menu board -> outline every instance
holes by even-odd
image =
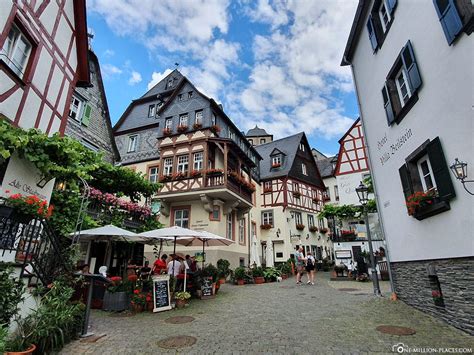
[[[203,279],[201,286],[202,297],[203,299],[208,298],[212,298],[213,296],[213,282],[212,277],[208,277]]]
[[[153,312],[158,312],[171,309],[170,294],[170,288],[169,281],[170,279],[168,275],[157,276],[153,277],[153,297],[154,307]]]

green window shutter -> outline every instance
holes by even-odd
[[[92,111],[92,108],[90,104],[86,103],[84,107],[83,116],[81,122],[85,127],[89,126],[90,122],[91,115]]]
[[[426,148],[436,184],[439,197],[442,199],[448,200],[456,196],[450,173],[450,171],[446,162],[445,158],[440,141],[439,137],[437,137],[429,143]]]
[[[402,185],[403,192],[405,197],[405,201],[410,195],[412,195],[414,191],[412,186],[410,173],[406,165],[404,164],[403,166],[399,168],[399,172]]]

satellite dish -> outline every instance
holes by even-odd
[[[107,266],[101,266],[99,269],[99,274],[104,275],[102,276],[107,277]]]

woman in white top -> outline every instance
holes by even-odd
[[[308,280],[307,283],[308,284],[314,285],[315,271],[315,259],[311,252],[309,252],[307,253],[306,262],[306,268]]]

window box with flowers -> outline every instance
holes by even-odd
[[[254,184],[248,181],[242,176],[238,173],[234,171],[229,171],[228,176],[234,182],[250,192],[255,192],[256,189]]]
[[[10,196],[4,201],[4,205],[0,205],[0,216],[7,217],[22,223],[29,223],[33,218],[40,219],[46,219],[52,216],[53,208],[52,204],[48,207],[48,202],[34,195],[26,196],[19,194],[15,194]]]
[[[222,173],[224,173],[222,169],[208,169],[206,172],[207,175],[210,176],[220,176],[224,174]]]
[[[301,193],[297,191],[294,191],[293,193],[293,197],[298,198],[302,197],[301,196]]]
[[[193,125],[193,129],[196,130],[203,128],[202,127],[202,123],[194,123]]]
[[[301,231],[304,230],[305,226],[304,224],[296,224],[296,229]]]
[[[164,136],[168,136],[172,134],[172,132],[171,128],[164,128],[162,131],[162,132]]]
[[[268,224],[261,224],[260,228],[264,230],[268,230],[272,228],[272,225],[267,223]]]
[[[325,228],[320,228],[320,233],[325,234],[329,231],[328,228],[324,227]]]
[[[318,198],[313,198],[312,201],[315,205],[316,204],[319,202]]]
[[[310,226],[309,229],[310,232],[314,233],[318,231],[318,227],[314,226]]]
[[[187,178],[187,172],[178,172],[174,174],[173,175],[173,180],[181,180]]]
[[[273,168],[277,168],[281,167],[281,163],[273,163],[271,167]]]
[[[422,220],[442,212],[446,211],[450,209],[449,203],[438,198],[436,191],[432,190],[427,192],[416,192],[408,197],[406,201],[406,205],[409,215],[412,216],[418,220]]]
[[[186,125],[180,125],[177,127],[177,131],[180,133],[183,133],[187,131],[188,130],[188,126]]]
[[[162,175],[161,177],[160,175],[159,182],[163,183],[164,182],[168,182],[172,180],[173,178],[173,176],[171,175]]]
[[[264,187],[263,190],[264,193],[269,193],[273,191],[272,188],[273,187]]]
[[[203,173],[199,170],[192,170],[190,174],[192,178],[196,178],[201,176],[202,174]]]
[[[216,135],[218,135],[219,134],[221,130],[219,126],[217,125],[213,125],[209,128],[210,130],[210,131]]]

